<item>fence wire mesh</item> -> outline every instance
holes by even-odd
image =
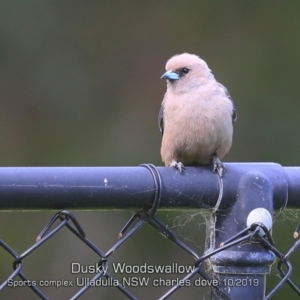
[[[26,263],[26,259],[38,249],[47,241],[55,236],[61,229],[66,228],[87,247],[91,249],[99,258],[95,263],[96,269],[95,276],[86,281],[70,299],[77,299],[84,295],[89,288],[101,288],[101,285],[109,284],[120,291],[125,296],[130,299],[138,299],[132,290],[126,286],[126,282],[119,281],[113,274],[108,271],[110,268],[110,257],[116,253],[140,228],[147,224],[154,228],[158,233],[162,235],[178,247],[182,248],[195,261],[191,265],[188,273],[174,283],[167,292],[161,295],[159,299],[166,299],[190,282],[192,278],[200,278],[207,282],[211,282],[211,288],[216,289],[220,292],[225,299],[231,299],[230,295],[221,290],[219,284],[203,266],[206,261],[212,256],[231,247],[244,243],[259,243],[269,251],[275,254],[277,258],[276,265],[281,279],[277,283],[264,299],[270,299],[285,283],[300,297],[300,290],[291,279],[292,269],[292,265],[290,261],[290,257],[299,246],[300,242],[298,238],[300,227],[297,228],[294,234],[296,241],[288,251],[284,254],[277,249],[271,236],[263,224],[256,223],[240,232],[228,240],[223,242],[216,250],[200,255],[185,243],[178,239],[176,233],[169,228],[161,219],[156,216],[154,210],[139,210],[131,217],[121,230],[119,234],[119,240],[106,252],[88,239],[83,229],[75,217],[71,212],[64,210],[54,215],[42,230],[36,239],[36,243],[30,247],[20,255],[9,245],[0,238],[0,245],[12,258],[12,263],[13,269],[5,281],[1,283],[0,290],[0,296],[2,291],[6,288],[16,285],[20,288],[25,287],[29,289],[41,299],[49,299],[49,296],[43,292],[37,281],[33,279],[23,271],[23,267]],[[71,281],[60,279],[59,276],[54,282],[62,287],[72,285]],[[261,229],[265,234],[260,234]]]
[[[88,298],[88,290],[104,288],[108,286],[119,291],[119,295],[129,299],[146,299],[136,294],[134,287],[138,286],[145,290],[143,296],[147,295],[147,299],[166,299],[179,293],[185,288],[189,288],[192,284],[201,287],[206,286],[210,288],[214,299],[231,299],[230,287],[226,289],[224,282],[220,281],[217,273],[212,270],[213,260],[221,253],[225,253],[229,249],[254,244],[276,257],[276,266],[279,279],[263,299],[270,299],[284,286],[289,287],[295,295],[300,296],[300,290],[291,278],[293,267],[290,259],[292,254],[296,251],[300,243],[299,235],[300,225],[296,228],[294,235],[295,241],[290,248],[283,253],[276,247],[271,235],[263,223],[255,223],[230,236],[226,240],[218,241],[219,244],[200,252],[198,247],[192,247],[184,236],[179,238],[176,232],[169,227],[168,223],[158,217],[157,211],[161,204],[163,187],[160,173],[156,167],[150,164],[140,165],[149,171],[153,180],[154,188],[150,187],[153,194],[153,201],[145,207],[136,211],[125,223],[118,235],[118,239],[113,240],[109,247],[100,246],[87,237],[84,229],[72,212],[63,210],[55,214],[46,224],[37,237],[35,243],[20,254],[4,239],[0,239],[0,246],[7,256],[11,257],[12,269],[4,278],[3,282],[0,282],[0,297],[8,288],[13,287],[17,290],[24,288],[39,299],[48,299],[53,298],[44,287],[51,286],[58,288],[66,288],[75,286],[75,291],[68,299]],[[155,233],[163,236],[173,245],[185,253],[189,260],[186,264],[184,272],[165,272],[171,279],[161,279],[165,282],[169,280],[170,284],[164,284],[164,292],[158,296],[149,295],[146,290],[149,286],[147,277],[139,276],[130,279],[125,277],[121,279],[113,272],[112,260],[125,248],[125,243],[134,238],[146,224],[153,228]],[[94,267],[90,272],[81,269],[81,264],[69,262],[81,271],[75,272],[80,284],[74,285],[74,281],[63,278],[59,274],[50,280],[37,280],[28,269],[28,261],[30,260],[37,264],[32,257],[39,251],[45,251],[44,245],[48,245],[49,240],[53,241],[64,228],[68,233],[65,238],[71,237],[76,239],[81,247],[86,248],[94,254],[93,263],[86,268]],[[215,216],[219,213],[218,209],[223,192],[223,184],[221,185],[217,205],[208,205],[207,209],[212,209],[209,216]],[[207,222],[207,238],[216,229]],[[254,178],[254,185],[248,187],[256,188],[258,175],[250,172],[250,178]],[[152,286],[159,286],[161,277],[152,280]],[[59,244],[55,244],[59,253],[63,253],[63,247]],[[106,219],[105,224],[104,232],[108,232],[109,223]],[[255,288],[257,282],[254,276],[250,283]],[[18,233],[22,235],[24,223],[20,222],[21,227]],[[148,244],[155,244],[147,237]],[[43,263],[47,264],[49,254]],[[153,253],[143,253],[149,257]],[[160,249],[160,252],[165,252],[165,249]],[[90,276],[83,276],[88,272]],[[176,273],[177,278],[172,277]],[[226,213],[222,217],[227,217]],[[149,250],[146,246],[144,250]],[[41,270],[44,265],[40,265]],[[157,271],[152,269],[152,273]],[[262,190],[257,191],[261,194]],[[267,273],[263,272],[258,275]],[[258,251],[255,255],[259,255]],[[235,274],[238,278],[239,274]]]

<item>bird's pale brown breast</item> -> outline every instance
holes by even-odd
[[[164,131],[161,149],[161,156],[165,165],[169,165],[173,159],[181,162],[185,165],[194,164],[210,164],[214,155],[221,158],[228,152],[231,146],[233,130],[231,113],[232,115],[233,103],[225,96],[216,95],[209,89],[214,87],[204,86],[185,94],[174,95],[172,92],[166,94],[164,101]]]

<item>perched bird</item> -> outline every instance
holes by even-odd
[[[220,161],[229,150],[232,144],[233,124],[237,117],[233,102],[227,90],[223,85],[216,81],[205,61],[201,59],[196,55],[186,53],[172,56],[166,63],[166,72],[160,77],[167,80],[167,89],[160,109],[158,121],[160,130],[162,134],[161,156],[164,163],[177,169],[182,172],[184,165],[198,165],[213,164],[213,172],[217,171],[221,177],[225,168],[221,161]]]

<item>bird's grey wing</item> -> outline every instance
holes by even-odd
[[[220,87],[225,93],[227,97],[231,100],[233,105],[232,118],[232,122],[235,122],[237,119],[237,113],[235,108],[234,103],[229,92],[228,92],[227,88],[222,85],[223,84],[218,83]]]
[[[161,134],[163,135],[164,129],[164,103],[162,103],[161,106],[158,117],[158,123]]]

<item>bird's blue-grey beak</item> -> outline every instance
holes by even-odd
[[[178,80],[179,79],[179,75],[171,70],[170,70],[166,72],[161,76],[161,79]]]

